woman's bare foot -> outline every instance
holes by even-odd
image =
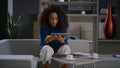
[[[68,68],[68,65],[67,64],[63,64],[62,68]]]
[[[44,64],[44,68],[50,68],[50,65],[48,61]]]

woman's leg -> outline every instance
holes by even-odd
[[[62,67],[63,68],[68,68],[68,65],[67,64],[63,64]]]
[[[68,45],[64,45],[62,46],[58,49],[57,54],[70,54],[71,52],[71,50],[69,46]]]
[[[50,68],[50,65],[48,61],[44,64],[44,68]]]
[[[71,52],[71,50],[69,46],[68,45],[64,45],[62,46],[61,46],[57,52],[57,54],[70,54]],[[67,64],[63,64],[62,68],[68,68],[68,65]]]
[[[46,45],[43,47],[42,48],[40,52],[40,58],[42,61],[44,65],[44,68],[50,68],[51,58],[54,53],[53,49],[48,45]]]

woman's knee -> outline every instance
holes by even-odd
[[[64,45],[61,47],[60,48],[58,51],[58,53],[65,54],[70,54],[71,53],[71,49],[68,45]]]
[[[48,45],[46,45],[42,47],[41,51],[48,52],[54,52],[52,48]]]
[[[54,53],[53,49],[48,45],[46,45],[43,47],[42,48],[40,52],[40,58],[42,61],[44,65],[48,60],[49,64],[51,61],[51,57]]]
[[[63,47],[62,48],[66,50],[70,50],[71,52],[71,48],[67,45],[63,45]]]

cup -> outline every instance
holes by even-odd
[[[86,11],[81,11],[81,14],[86,14]]]
[[[99,57],[98,53],[92,53],[92,58],[98,58]]]
[[[59,0],[60,2],[64,2],[64,0]]]
[[[66,59],[73,59],[73,55],[66,55]]]

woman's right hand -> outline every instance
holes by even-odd
[[[55,39],[55,37],[51,35],[48,35],[45,39],[45,41],[48,45],[48,41],[49,42]]]

